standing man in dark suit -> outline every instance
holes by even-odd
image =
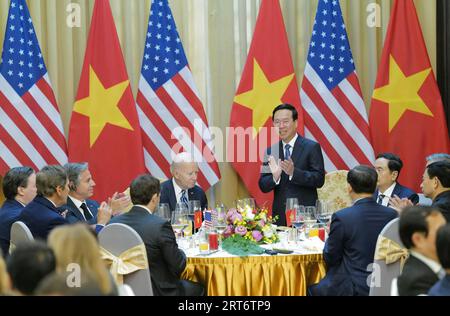
[[[158,180],[150,175],[142,175],[133,180],[130,186],[130,193],[131,199],[134,205],[129,212],[112,219],[109,223],[120,223],[125,224],[133,228],[141,237],[146,247],[147,254],[152,283],[153,291],[155,295],[164,296],[172,295],[179,296],[196,296],[204,294],[204,289],[202,285],[188,281],[179,279],[186,266],[186,257],[183,251],[178,248],[173,230],[169,222],[153,214],[160,201],[160,184]]]
[[[6,258],[8,254],[10,243],[10,232],[12,224],[17,220],[23,208],[35,198],[37,189],[36,188],[36,175],[34,171],[31,167],[16,167],[9,170],[4,177],[3,182],[3,192],[6,198],[6,199],[3,205],[0,209],[0,248]]]
[[[67,210],[66,220],[70,223],[82,222],[86,222],[94,227],[97,233],[110,221],[113,210],[109,207],[112,203],[112,199],[100,206],[96,201],[89,199],[93,194],[94,192],[95,183],[92,177],[87,163],[69,163],[64,166],[69,182],[69,194],[67,199],[67,203],[60,208],[62,210]],[[112,198],[116,200],[117,192]],[[129,204],[128,196],[126,203]]]
[[[352,296],[367,296],[369,292],[368,278],[371,272],[368,266],[373,263],[376,245],[379,234],[386,224],[397,217],[397,212],[390,208],[377,204],[372,197],[376,187],[377,179],[377,174],[374,168],[366,166],[358,166],[348,172],[347,178],[349,194],[353,202],[353,206],[341,210],[333,214],[329,237],[324,246],[323,255],[328,268],[325,278],[317,284],[310,287],[309,291],[310,295],[333,296],[339,295]]]
[[[438,229],[446,224],[445,218],[437,208],[426,206],[411,206],[404,209],[401,213],[399,223],[399,231],[400,237],[405,247],[409,249],[410,255],[403,268],[402,272],[397,281],[398,290],[399,296],[409,296],[426,295],[432,286],[441,278],[445,276],[445,272],[439,263],[436,248],[436,234]]]
[[[413,204],[417,204],[419,201],[419,197],[415,192],[408,188],[403,186],[397,182],[401,170],[403,166],[403,162],[397,155],[390,153],[383,153],[376,156],[375,167],[378,175],[377,190],[375,191],[374,198],[377,202],[379,204],[390,207],[390,198],[396,196],[400,198],[408,198]]]
[[[263,165],[262,172],[259,179],[259,186],[262,192],[267,193],[274,190],[274,199],[272,207],[273,216],[278,215],[277,225],[286,225],[285,211],[286,201],[287,198],[297,198],[300,205],[315,205],[317,198],[317,188],[320,188],[324,183],[325,172],[322,152],[319,144],[311,140],[304,138],[297,133],[298,121],[298,112],[291,104],[282,104],[274,109],[272,118],[274,126],[277,130],[281,140],[273,146],[267,150]]]
[[[176,155],[173,160],[171,167],[172,178],[162,183],[161,188],[161,196],[160,203],[169,203],[169,209],[173,212],[177,203],[185,203],[188,207],[188,201],[199,200],[202,211],[208,207],[208,202],[205,193],[202,188],[196,185],[198,173],[198,166],[191,155],[185,151]]]
[[[37,195],[22,211],[18,219],[26,224],[30,230],[34,238],[46,240],[49,233],[54,227],[68,223],[64,217],[60,213],[58,208],[66,203],[69,190],[67,176],[62,166],[44,166],[36,175],[36,179]]]

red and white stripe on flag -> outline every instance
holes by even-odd
[[[204,110],[197,91],[167,0],[152,3],[139,85],[137,100],[137,109],[141,127],[145,161],[146,167],[154,176],[162,179],[171,177],[170,166],[173,156],[180,152],[190,152],[199,166],[198,183],[205,191],[220,180],[220,172],[214,156],[214,146]]]
[[[370,139],[368,119],[346,32],[339,1],[329,1],[319,0],[304,76],[300,93],[302,105],[304,109],[305,127],[305,136],[320,143],[323,153],[326,172],[335,170],[350,169],[359,164],[373,165],[374,154]]]
[[[62,122],[36,35],[30,14],[25,0],[11,0],[10,4],[0,67],[0,173],[4,174],[10,168],[23,165],[29,166],[37,170],[48,164],[63,164],[67,162],[67,150]]]

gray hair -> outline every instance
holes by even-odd
[[[36,175],[36,180],[37,194],[46,197],[50,197],[57,192],[57,187],[62,187],[64,188],[67,182],[67,175],[63,167],[55,165],[49,165],[51,166],[46,166],[41,169]]]
[[[173,173],[174,170],[179,164],[184,163],[188,163],[195,162],[194,158],[191,153],[185,152],[180,152],[173,157],[173,159],[172,163],[170,167],[170,171]]]
[[[81,173],[89,169],[87,168],[89,167],[87,162],[82,162],[84,163],[68,163],[64,165],[64,168],[66,172],[70,185],[69,184],[70,191],[76,191],[78,185],[79,185],[80,181],[80,177]]]
[[[427,157],[426,158],[426,162],[429,164],[433,162],[443,161],[447,161],[450,162],[450,155],[445,153],[437,153],[430,155]]]

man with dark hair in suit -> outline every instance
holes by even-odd
[[[440,227],[437,232],[436,239],[436,248],[438,257],[443,269],[445,269],[445,277],[443,278],[432,287],[427,295],[434,296],[450,296],[450,224]]]
[[[183,251],[178,248],[173,230],[169,222],[153,214],[160,201],[160,184],[157,179],[148,174],[142,175],[133,180],[130,186],[130,193],[131,199],[134,205],[129,212],[112,219],[109,223],[120,223],[125,224],[133,228],[141,237],[146,247],[152,283],[153,291],[155,295],[166,296],[170,295],[181,296],[195,296],[204,295],[204,289],[202,285],[185,280],[179,279],[186,266],[186,257]]]
[[[66,220],[70,223],[82,222],[86,222],[94,227],[96,232],[98,232],[110,221],[113,211],[109,204],[112,204],[113,199],[117,201],[117,192],[107,203],[103,202],[101,206],[96,201],[89,199],[93,194],[95,185],[87,163],[69,163],[64,166],[69,182],[69,192],[67,200],[67,203],[60,208],[62,210],[67,210]],[[128,197],[126,197],[127,201],[126,202],[128,205]]]
[[[377,188],[375,192],[374,197],[378,204],[390,207],[390,198],[396,196],[400,198],[408,198],[413,204],[417,204],[419,200],[419,196],[415,192],[408,188],[403,186],[397,182],[401,170],[403,166],[403,162],[397,155],[390,153],[382,153],[377,156],[374,165],[378,175]]]
[[[328,268],[325,278],[317,284],[309,287],[309,294],[326,296],[331,295],[367,296],[369,292],[368,278],[371,273],[369,267],[373,262],[376,244],[379,234],[386,224],[397,217],[397,212],[390,208],[377,204],[373,199],[373,194],[375,190],[377,181],[377,174],[374,168],[366,166],[358,166],[349,171],[347,178],[349,194],[353,201],[353,206],[341,210],[333,214],[329,237],[324,246],[323,255]]]
[[[5,256],[5,258],[8,254],[10,243],[10,232],[12,224],[17,220],[23,208],[35,198],[37,190],[36,187],[36,175],[34,171],[31,167],[16,167],[9,170],[5,175],[3,182],[3,192],[6,198],[0,210],[0,248]]]
[[[431,164],[427,166],[423,176],[423,180],[421,186],[423,192],[425,196],[433,200],[432,207],[438,207],[448,222],[450,222],[450,162],[446,161],[439,161]]]
[[[53,228],[68,223],[60,213],[58,208],[66,203],[69,190],[67,176],[64,169],[60,166],[44,166],[36,175],[37,196],[24,208],[19,216],[18,220],[24,222],[30,230],[34,238],[46,240],[48,235]]]
[[[272,118],[274,126],[277,130],[281,140],[273,146],[267,149],[261,174],[259,180],[259,187],[263,193],[274,191],[274,199],[271,212],[279,217],[276,224],[281,225],[286,225],[285,210],[287,198],[297,198],[300,205],[315,205],[317,198],[317,188],[319,188],[324,184],[325,178],[324,163],[321,149],[319,144],[311,140],[304,138],[297,133],[298,121],[298,113],[294,106],[287,104],[283,104],[278,106],[274,109]]]
[[[402,272],[397,282],[399,296],[414,296],[427,294],[430,289],[439,279],[442,269],[439,263],[436,250],[436,233],[439,228],[447,223],[438,208],[426,206],[411,206],[404,209],[400,215],[399,226],[399,234],[402,241],[406,248],[410,250],[410,255],[403,268]]]
[[[173,212],[177,203],[184,203],[188,208],[188,201],[199,200],[202,211],[208,207],[208,202],[205,193],[202,188],[196,185],[198,173],[198,166],[191,155],[185,151],[175,156],[171,165],[172,178],[162,183],[161,188],[161,203],[168,203],[171,211]]]

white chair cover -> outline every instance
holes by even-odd
[[[98,236],[100,246],[108,251],[112,254],[117,257],[125,251],[144,243],[136,231],[126,224],[115,223],[106,226],[101,231]],[[150,270],[148,269],[138,270],[123,277],[124,284],[129,285],[133,291],[137,296],[153,296],[153,292],[150,274]],[[147,259],[147,255],[145,252],[145,256]]]
[[[26,225],[26,224],[20,221],[17,221],[12,224],[10,234],[10,246],[9,253],[11,254],[12,252],[19,243],[27,241],[34,241],[34,238],[30,230]]]
[[[370,280],[370,296],[391,296],[391,290],[392,280],[400,275],[401,271],[401,259],[395,262],[387,265],[385,260],[379,260],[375,259],[371,276],[369,276]],[[404,246],[400,239],[399,232],[399,219],[397,218],[388,223],[383,229],[380,233],[376,248],[380,247],[380,241],[383,237],[390,240],[394,242],[404,249]]]

